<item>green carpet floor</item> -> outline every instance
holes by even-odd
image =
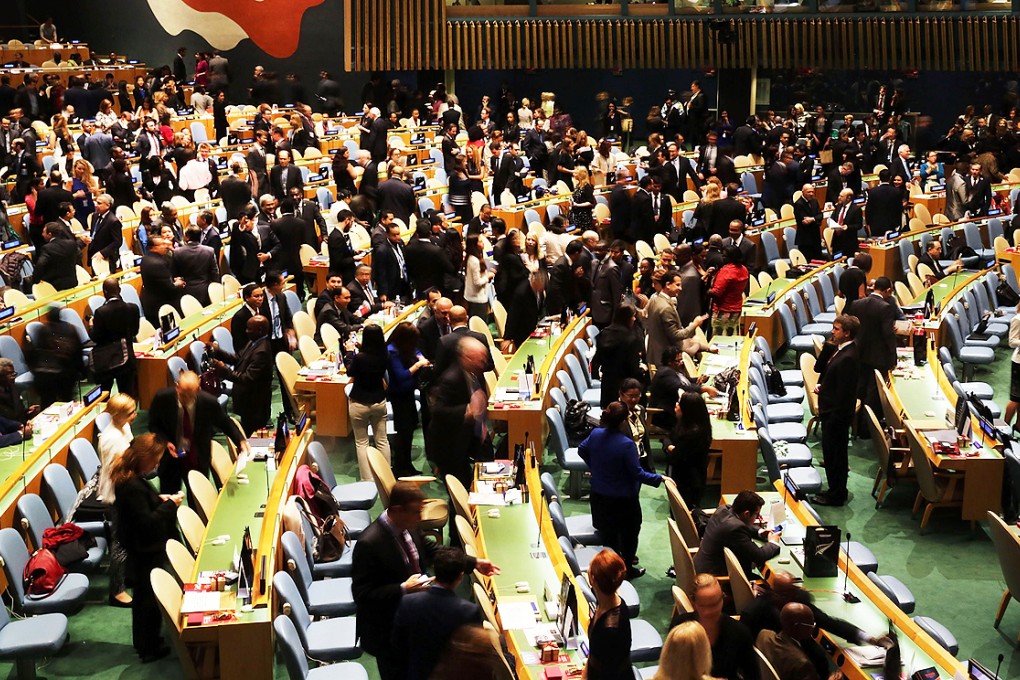
[[[917,600],[916,614],[931,616],[946,625],[959,640],[961,660],[973,656],[993,667],[998,654],[1005,654],[1001,678],[1020,678],[1020,655],[1013,646],[1020,631],[1020,604],[1011,605],[998,632],[992,625],[996,608],[1005,587],[992,544],[983,526],[973,532],[954,509],[936,510],[925,535],[919,533],[919,521],[910,515],[916,489],[907,483],[891,490],[883,508],[876,510],[870,493],[876,465],[869,441],[857,440],[851,446],[850,502],[843,509],[818,508],[825,522],[837,524],[873,550],[879,560],[879,573],[896,576],[912,590]],[[39,663],[40,675],[51,678],[156,679],[180,677],[179,665],[173,656],[148,666],[139,664],[131,646],[130,611],[106,606],[106,575],[93,576],[88,606],[70,621],[71,641],[59,655]],[[648,575],[634,582],[642,599],[641,616],[663,633],[667,630],[672,604],[670,589],[672,582],[665,574],[671,560],[665,520],[669,511],[663,490],[645,487],[642,491],[643,522],[640,556]],[[325,441],[339,479],[352,480],[358,476],[352,439]],[[974,379],[992,383],[998,404],[1004,405],[1008,390],[1008,350],[999,349],[994,369],[980,370]],[[568,500],[563,493],[566,513],[589,513],[587,500]],[[12,663],[0,663],[0,677],[15,677]],[[378,678],[372,657],[361,658],[373,680]],[[708,489],[704,503],[709,506],[718,501],[717,489]],[[136,421],[135,432],[145,432],[146,416],[143,412]],[[820,445],[814,436],[810,441],[820,466]],[[550,469],[564,489],[565,478],[553,464]],[[439,485],[428,489],[432,495],[444,495]],[[287,677],[283,667],[278,664],[276,678]],[[759,477],[759,490],[770,488]],[[783,368],[793,368],[789,356]],[[417,459],[418,468],[426,468],[422,459]],[[382,509],[378,506],[371,511],[374,517]]]

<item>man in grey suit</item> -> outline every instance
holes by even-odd
[[[202,236],[202,228],[193,225],[188,227],[185,232],[185,244],[173,252],[172,267],[173,276],[182,278],[185,282],[185,293],[194,297],[204,306],[209,305],[210,301],[208,292],[209,284],[220,281],[220,274],[215,252],[212,247],[200,244]]]
[[[947,218],[952,222],[956,222],[963,219],[964,211],[964,205],[966,201],[966,184],[964,178],[967,171],[967,163],[957,163],[955,170],[946,181],[946,199],[944,211]]]
[[[660,286],[656,293],[652,295],[646,307],[646,320],[645,325],[647,340],[647,356],[650,363],[657,367],[661,364],[664,349],[671,345],[682,347],[686,351],[695,349],[692,342],[696,330],[708,317],[704,314],[697,316],[687,327],[681,324],[676,305],[676,298],[681,290],[681,275],[679,271],[669,270],[659,276]]]

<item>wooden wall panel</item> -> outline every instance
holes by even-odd
[[[721,45],[703,18],[653,16],[648,18],[586,17],[467,19],[448,19],[444,0],[344,0],[344,68],[348,71],[436,69],[600,68],[648,69],[663,68],[748,68],[891,69],[895,68],[960,71],[1007,71],[1020,69],[1020,15],[846,17],[809,16],[795,17],[731,17],[738,39],[734,45]]]

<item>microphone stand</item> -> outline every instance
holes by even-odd
[[[544,510],[546,503],[546,494],[544,489],[540,489],[540,495],[540,513],[538,519],[538,534],[536,538],[536,542],[529,547],[537,549],[541,548],[542,544],[541,537],[541,526],[544,514]]]
[[[846,563],[843,598],[848,603],[854,604],[860,602],[860,599],[848,590],[848,581],[850,561],[849,556],[849,552],[851,533],[847,531],[846,554]]]

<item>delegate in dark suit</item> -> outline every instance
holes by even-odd
[[[230,326],[230,330],[234,352],[237,353],[241,352],[248,343],[247,332],[247,324],[250,319],[258,313],[258,310],[254,310],[246,303],[239,308],[231,318]]]
[[[270,182],[271,192],[278,200],[282,200],[287,197],[291,187],[297,187],[303,191],[303,181],[301,172],[297,167],[292,165],[285,167],[281,165],[275,165],[270,172]]]
[[[529,279],[519,284],[511,296],[511,303],[507,308],[507,314],[504,332],[504,337],[511,340],[515,347],[520,347],[530,336],[535,330],[544,312],[545,296],[544,292],[536,292],[533,288]]]
[[[992,197],[991,185],[989,180],[982,177],[976,179],[971,176],[965,180],[966,199],[963,206],[965,211],[969,213],[971,217],[982,216],[987,213]]]
[[[590,303],[591,313],[593,322],[600,327],[604,327],[610,324],[617,304],[620,302],[623,292],[623,284],[621,279],[619,266],[610,257],[606,257],[601,263],[596,262],[592,265],[597,269],[593,281]]]
[[[219,197],[221,198],[228,220],[236,219],[240,209],[249,204],[252,198],[252,193],[250,185],[246,182],[232,175],[222,180],[219,189]],[[263,171],[264,173],[265,163],[263,158]],[[253,170],[249,169],[249,173]]]
[[[547,285],[546,310],[549,315],[561,314],[565,307],[576,310],[582,301],[587,301],[590,297],[589,283],[586,275],[579,277],[574,272],[579,268],[583,268],[580,256],[574,264],[566,255],[560,257],[549,271],[549,280]]]
[[[482,383],[466,372],[457,362],[438,377],[431,390],[430,399],[430,421],[427,435],[432,441],[431,448],[441,475],[452,474],[466,485],[471,482],[473,463],[481,449],[480,423],[470,416],[468,409],[474,389],[482,389]]]
[[[403,250],[406,260],[406,269],[417,298],[424,298],[427,289],[434,287],[445,292],[444,276],[456,274],[454,269],[443,249],[421,236],[412,239]]]
[[[612,189],[608,198],[608,205],[610,212],[610,230],[614,239],[622,239],[630,242],[634,242],[631,229],[632,218],[631,214],[632,208],[631,192],[626,184],[618,184]]]
[[[848,305],[845,312],[858,318],[861,323],[855,342],[860,350],[858,354],[860,365],[857,394],[863,405],[869,405],[876,414],[882,412],[874,373],[877,369],[884,377],[896,364],[896,338],[893,330],[898,310],[879,293],[873,293]]]
[[[822,442],[823,458],[828,485],[827,499],[835,503],[845,502],[847,497],[848,461],[848,444],[849,432],[856,405],[856,394],[845,387],[855,381],[859,373],[859,364],[856,344],[851,341],[840,349],[830,342],[823,350],[815,364],[815,370],[821,374],[818,397],[818,412],[822,427]]]
[[[232,273],[242,285],[254,282],[258,279],[259,265],[258,255],[259,251],[258,242],[254,234],[248,230],[241,230],[236,222],[231,231],[231,236],[229,265]]]
[[[700,548],[694,559],[694,565],[697,573],[708,573],[718,576],[726,576],[727,570],[724,555],[724,547],[732,550],[746,574],[750,577],[755,567],[763,567],[766,561],[776,556],[780,550],[778,544],[770,542],[760,545],[754,541],[758,533],[746,524],[735,514],[730,505],[725,505],[717,510],[709,519]]]
[[[717,234],[725,238],[729,235],[729,225],[733,220],[747,221],[747,209],[741,201],[728,196],[710,203],[712,209],[710,214],[709,229],[709,235]],[[745,258],[744,263],[754,262]]]
[[[356,331],[362,326],[362,320],[346,308],[341,309],[331,303],[323,307],[316,318],[316,342],[322,345],[321,328],[325,325],[331,325],[339,332],[341,344],[345,342],[351,333]]]
[[[454,632],[463,625],[481,625],[483,615],[479,605],[462,598],[454,591],[444,587],[434,585],[427,591],[409,594],[401,598],[393,623],[392,647],[396,662],[400,667],[400,678],[410,680],[428,680]]]
[[[378,184],[378,203],[380,211],[384,212],[388,211],[393,212],[395,218],[399,218],[406,226],[411,226],[410,220],[416,209],[415,195],[413,188],[401,179],[390,178]]]
[[[327,244],[329,260],[329,270],[340,274],[345,286],[355,280],[355,273],[357,265],[355,258],[355,253],[348,234],[337,228],[329,233]]]
[[[300,249],[304,241],[304,222],[298,217],[292,213],[285,213],[270,224],[271,233],[279,245],[279,249],[272,259],[273,267],[281,272],[286,271],[292,276],[299,298],[304,299],[304,277],[302,273],[302,267]]]
[[[211,442],[216,432],[221,432],[237,445],[241,445],[242,434],[214,396],[199,390],[194,406],[194,418],[191,424],[192,434],[191,440],[192,450],[183,458],[171,456],[168,452],[164,454],[158,469],[161,493],[173,493],[180,490],[184,474],[191,469],[196,469],[205,475],[209,474],[211,462]],[[149,430],[167,442],[175,444],[179,456],[182,452],[182,418],[179,412],[180,405],[176,388],[169,387],[158,391],[151,401]]]
[[[110,297],[104,304],[97,308],[92,318],[92,330],[90,335],[96,346],[117,342],[123,339],[128,343],[128,361],[123,367],[109,373],[97,374],[96,379],[105,391],[110,391],[114,380],[118,381],[118,390],[132,395],[136,394],[135,379],[137,372],[137,363],[132,345],[139,331],[140,316],[139,309],[135,304],[123,301],[120,297]]]
[[[372,276],[380,296],[386,296],[387,301],[394,301],[409,294],[410,288],[405,269],[401,269],[400,263],[404,252],[404,247],[401,243],[396,245],[387,241],[372,251]]]
[[[69,238],[61,238],[57,237],[44,244],[36,259],[34,277],[36,281],[45,281],[51,284],[59,291],[73,288],[77,285],[76,266],[79,261],[79,252],[76,240]]]
[[[376,294],[369,284],[368,288],[364,286],[356,279],[353,279],[350,283],[346,283],[345,286],[352,296],[348,307],[360,316],[365,317],[381,311],[383,307]],[[367,313],[362,312],[362,308],[366,303],[368,304]]]
[[[87,254],[90,264],[94,255],[99,254],[111,264],[111,271],[116,271],[118,263],[118,254],[123,241],[122,224],[111,209],[101,215],[97,211],[91,216],[92,228],[92,241],[88,244]]]
[[[246,154],[246,162],[249,173],[253,174],[255,178],[258,193],[260,196],[272,192],[267,166],[265,152],[261,152],[257,149],[253,148]],[[228,219],[235,219],[237,215],[233,215],[228,212]]]
[[[380,517],[371,523],[360,536],[354,548],[352,564],[352,592],[357,608],[357,632],[363,650],[379,659],[391,653],[391,638],[395,615],[404,596],[401,584],[417,573],[426,573],[431,566],[436,544],[424,541],[418,530],[408,531],[418,557],[418,568],[414,570],[398,534]],[[466,560],[466,570],[473,570],[477,561],[469,556]]]
[[[899,230],[902,224],[903,208],[902,203],[902,194],[898,189],[887,183],[883,183],[869,190],[866,212],[867,221],[872,235],[879,236],[894,230]]]
[[[266,426],[270,417],[273,392],[273,354],[268,336],[264,336],[248,343],[236,356],[221,349],[213,353],[214,357],[234,367],[221,371],[224,377],[233,382],[235,393],[244,397],[233,401],[233,409],[239,417],[242,427],[247,434]]]
[[[857,252],[859,241],[859,230],[864,227],[864,215],[860,206],[851,203],[843,210],[842,206],[836,205],[830,218],[838,223],[841,217],[845,229],[841,231],[837,230],[833,232],[832,241],[832,255],[839,253],[845,256],[850,257]]]
[[[318,251],[321,240],[327,236],[327,225],[317,202],[311,200],[303,199],[297,204],[295,213],[304,223],[303,242],[313,247]]]
[[[171,261],[169,256],[150,251],[143,256],[140,268],[142,283],[140,299],[145,317],[155,327],[159,328],[159,310],[162,305],[170,305],[179,310],[179,304],[183,289],[174,285],[171,267]]]
[[[435,368],[435,373],[441,375],[457,360],[457,347],[462,339],[468,337],[475,339],[484,346],[488,346],[488,339],[482,334],[471,330],[466,326],[459,326],[440,338],[435,346],[435,359],[433,363]],[[490,355],[488,363],[485,367],[484,372],[494,370],[494,363]]]
[[[619,399],[619,384],[626,378],[641,379],[644,375],[639,363],[642,352],[642,344],[633,330],[621,324],[613,323],[606,327],[596,338],[596,348],[591,367],[592,372],[601,375],[601,407],[605,408],[610,403]]]
[[[794,205],[794,210],[796,222],[796,246],[809,261],[823,259],[821,232],[824,226],[823,216],[817,199],[801,196]]]
[[[172,261],[172,268],[173,276],[183,278],[185,282],[184,294],[192,295],[204,306],[210,305],[208,290],[209,284],[220,281],[220,275],[215,252],[211,247],[201,245],[196,242],[189,242],[174,251]]]

